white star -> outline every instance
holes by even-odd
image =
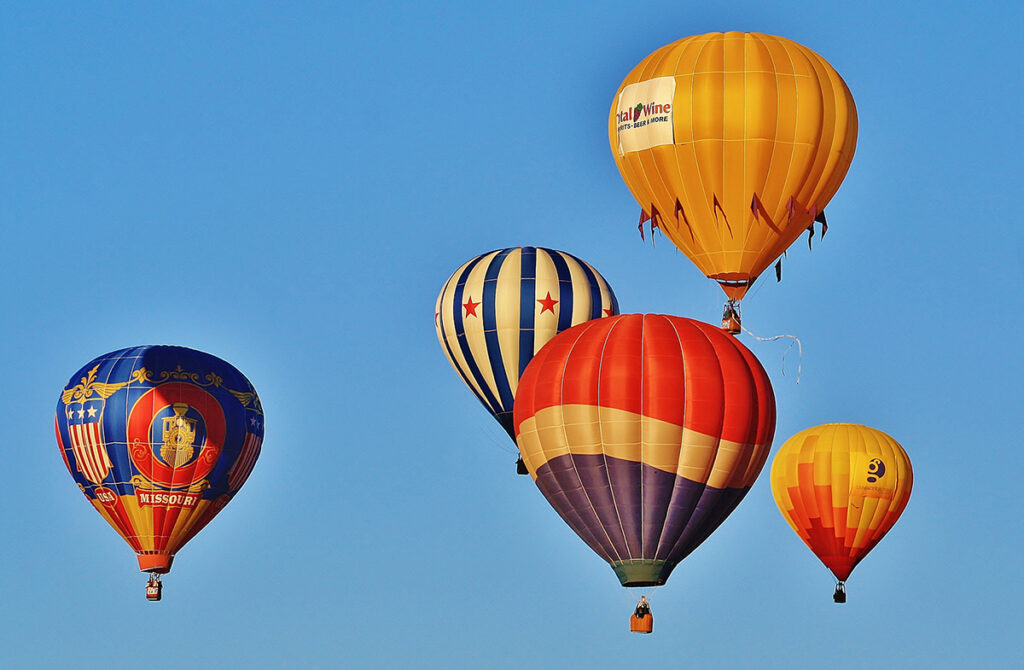
[[[91,417],[95,417],[97,413],[97,411],[95,407],[91,407],[86,411],[88,411],[88,415],[91,419]]]
[[[80,418],[80,419],[84,417],[85,413],[83,409],[79,409],[78,411],[77,409],[78,418]]]
[[[256,418],[255,417],[251,417],[250,419],[250,423],[252,426],[256,426],[257,422]]]

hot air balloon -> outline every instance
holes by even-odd
[[[857,134],[856,110],[851,93],[838,73],[818,54],[786,38],[754,33],[713,33],[685,38],[656,50],[633,69],[620,86],[609,113],[609,138],[616,163],[626,184],[643,209],[641,223],[649,218],[706,276],[717,281],[727,294],[726,317],[736,317],[727,329],[739,332],[739,302],[758,276],[808,228],[813,236],[813,221],[820,221],[825,229],[824,209],[841,184],[854,154]]]
[[[785,442],[776,454],[771,470],[771,487],[779,510],[792,528],[838,580],[834,597],[836,603],[846,602],[845,582],[854,568],[874,547],[897,521],[908,502],[913,484],[912,468],[906,452],[896,440],[881,431],[861,425],[839,423],[819,426],[802,431]]]
[[[618,313],[618,303],[608,283],[588,264],[565,252],[538,247],[513,247],[482,254],[465,263],[447,280],[438,297],[435,309],[435,325],[439,341],[449,361],[465,383],[514,441],[515,435],[512,421],[513,403],[521,374],[536,352],[556,334],[580,323]],[[527,474],[521,460],[517,462],[519,474]]]
[[[62,393],[56,407],[56,438],[66,467],[91,504],[137,553],[140,570],[150,574],[146,597],[159,601],[161,593],[160,575],[169,572],[175,554],[228,504],[249,476],[259,456],[264,434],[264,415],[257,393],[245,376],[225,361],[206,353],[176,346],[142,346],[118,350],[92,360],[74,375]]]
[[[627,314],[584,323],[556,336],[531,361],[521,379],[514,414],[518,442],[525,463],[538,488],[563,520],[600,556],[611,565],[623,587],[663,585],[677,564],[706,539],[739,504],[761,471],[769,451],[775,426],[775,401],[769,378],[753,354],[736,340],[714,326],[676,316]]]

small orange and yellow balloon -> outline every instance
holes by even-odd
[[[771,486],[776,503],[785,519],[816,556],[831,570],[839,582],[835,602],[845,602],[845,582],[854,568],[874,547],[894,525],[907,505],[913,484],[913,473],[908,456],[899,443],[884,432],[862,425],[838,423],[819,426],[802,431],[785,442],[776,454],[771,470]]]

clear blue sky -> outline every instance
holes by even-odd
[[[7,474],[0,517],[0,666],[9,667],[135,666],[314,667],[1013,667],[1022,659],[1022,507],[1016,484],[1024,470],[1020,441],[1024,267],[1020,30],[1024,15],[1016,3],[649,2],[640,2],[315,3],[5,3],[0,10],[0,372],[7,390],[0,416],[0,447]],[[615,170],[605,131],[610,100],[627,71],[651,50],[680,37],[717,30],[756,31],[786,36],[819,51],[845,77],[857,102],[861,131],[852,170],[829,208],[829,235],[810,252],[799,242],[788,256],[781,285],[766,280],[745,300],[744,324],[758,335],[796,333],[804,344],[800,384],[784,345],[743,338],[771,374],[780,409],[775,446],[803,428],[834,420],[867,423],[895,436],[911,455],[917,481],[904,517],[850,578],[848,605],[831,604],[832,578],[790,530],[772,503],[767,468],[740,508],[653,596],[655,636],[628,635],[625,620],[637,597],[556,516],[528,478],[514,476],[512,444],[450,369],[435,338],[431,314],[439,286],[462,261],[493,248],[533,244],[567,250],[592,263],[614,287],[623,311],[670,313],[714,321],[723,296],[666,242],[641,244],[635,225],[638,209]],[[147,604],[132,552],[87,504],[65,471],[53,439],[53,407],[69,375],[94,356],[126,346],[160,343],[190,346],[228,359],[256,384],[267,412],[267,442],[254,474],[227,510],[179,554],[160,605]]]

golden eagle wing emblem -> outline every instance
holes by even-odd
[[[248,406],[252,400],[256,393],[250,392],[241,392],[230,390],[230,393],[238,399],[243,406]]]
[[[94,393],[105,399],[111,396],[118,390],[128,384],[128,382],[112,383],[96,382],[96,378],[99,365],[98,363],[86,376],[82,378],[80,383],[68,389],[64,390],[61,396],[62,402],[66,405],[73,401],[83,401],[91,397]]]
[[[128,383],[103,383],[95,382],[90,388],[102,398],[105,399],[111,396],[118,390],[126,385]]]

